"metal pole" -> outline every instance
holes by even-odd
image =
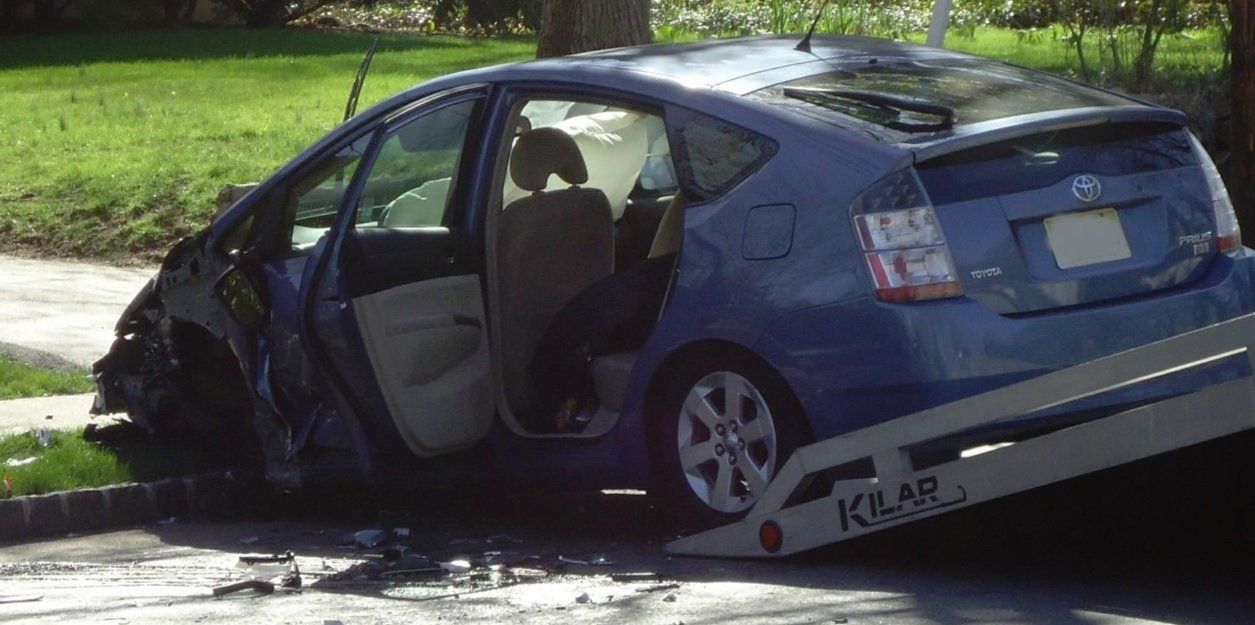
[[[926,40],[926,45],[933,47],[940,48],[944,48],[944,41],[949,22],[953,0],[935,0],[931,21]]]

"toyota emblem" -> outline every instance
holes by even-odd
[[[1072,190],[1076,197],[1082,201],[1087,203],[1095,201],[1102,195],[1102,187],[1100,182],[1095,176],[1088,174],[1084,174],[1077,177],[1072,184]]]

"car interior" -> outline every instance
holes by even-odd
[[[560,312],[586,289],[649,258],[678,252],[682,227],[681,203],[664,122],[658,115],[612,105],[573,101],[529,100],[515,108],[514,136],[499,172],[501,179],[500,211],[489,225],[489,287],[497,363],[502,395],[501,414],[528,433],[595,437],[611,429],[616,421],[636,353],[593,354],[588,362],[600,405],[576,422],[555,423],[551,414],[538,413],[536,391],[528,372],[543,336]]]

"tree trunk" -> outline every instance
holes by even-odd
[[[1255,237],[1255,0],[1232,0],[1230,5],[1232,30],[1230,38],[1232,59],[1231,72],[1231,81],[1233,108],[1231,157],[1229,171],[1229,188],[1245,238],[1249,241]]]
[[[652,42],[652,34],[649,24],[650,0],[545,0],[541,21],[540,38],[537,54],[539,58],[565,55],[594,50],[644,44]]]

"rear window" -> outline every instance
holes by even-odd
[[[934,204],[941,205],[984,197],[1013,193],[1052,185],[1065,177],[1085,172],[1108,176],[1121,176],[1165,170],[1199,164],[1186,131],[1176,125],[1126,123],[1098,125],[1037,134],[976,147],[920,163],[917,170]]]
[[[953,109],[955,125],[973,124],[1012,116],[1073,108],[1135,104],[1134,101],[1045,74],[999,63],[975,59],[952,59],[921,61],[872,60],[835,67],[834,71],[809,76],[763,89],[752,96],[775,105],[794,109],[839,123],[850,118],[885,127],[886,107],[848,98],[788,97],[788,88],[883,95]],[[925,125],[936,120],[935,116],[911,110],[892,110],[895,119]]]
[[[676,169],[686,191],[700,201],[712,199],[724,193],[755,172],[777,152],[778,146],[773,140],[748,130],[714,118],[676,107],[668,110],[668,130],[677,154]]]

